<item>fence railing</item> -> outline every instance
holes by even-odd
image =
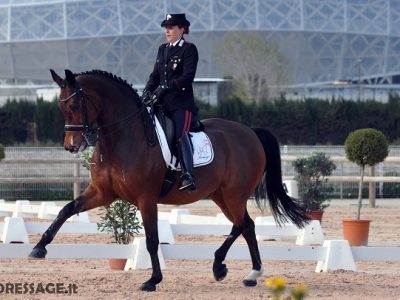
[[[58,190],[71,190],[71,195],[65,198],[57,198],[52,200],[69,200],[70,197],[77,197],[90,181],[89,172],[82,165],[83,159],[78,156],[72,157],[68,153],[60,151],[53,154],[44,153],[46,150],[40,149],[37,154],[33,149],[26,155],[17,152],[7,156],[0,163],[0,198],[11,199],[20,199],[29,198],[33,201],[31,189],[35,189],[48,190],[52,189],[57,185]],[[335,193],[341,198],[348,198],[349,189],[353,195],[356,195],[357,183],[359,180],[359,167],[348,161],[344,155],[337,155],[340,151],[335,148],[335,152],[330,156],[337,166],[332,176],[328,177],[329,182],[335,183]],[[376,183],[378,195],[383,196],[384,192],[384,183],[387,186],[392,185],[391,191],[400,192],[400,176],[397,172],[400,166],[400,156],[390,156],[382,163],[377,165],[372,173],[374,176],[368,175],[364,177],[364,181],[368,183]],[[298,155],[292,154],[292,152],[282,151],[282,168],[283,178],[286,180],[294,179],[295,174],[292,162],[300,156],[308,155],[304,151],[300,151]],[[20,192],[20,194],[14,196],[15,192]],[[47,199],[44,195],[40,200]],[[393,196],[391,195],[384,195],[387,197]],[[50,156],[56,158],[46,158]],[[4,193],[8,190],[8,194]],[[26,195],[22,192],[26,191]]]
[[[20,174],[10,174],[7,172],[3,172],[0,176],[0,184],[23,184],[47,183],[54,184],[52,183],[72,184],[73,192],[73,197],[75,198],[79,196],[81,192],[81,184],[90,182],[90,177],[87,172],[82,172],[83,167],[82,164],[84,160],[78,156],[72,158],[42,159],[40,158],[24,159],[19,158],[11,159],[4,158],[0,163],[4,166],[13,166],[17,165],[21,166],[25,166],[25,171]],[[49,172],[43,172],[41,175],[36,172],[31,172],[28,170],[34,170],[39,165],[52,166],[56,165],[59,167],[63,167],[67,166],[72,167],[72,172],[66,172],[57,176],[55,176]]]

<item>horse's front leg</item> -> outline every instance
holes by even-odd
[[[158,254],[159,241],[157,223],[157,204],[151,205],[146,205],[146,207],[140,207],[140,211],[142,216],[143,222],[146,238],[146,246],[148,251],[150,255],[152,266],[152,275],[150,279],[145,282],[140,286],[140,290],[144,291],[151,292],[156,290],[156,285],[161,282],[163,278],[159,261]]]
[[[60,228],[68,218],[79,212],[82,205],[81,197],[78,198],[70,202],[63,207],[60,211],[58,215],[53,222],[49,227],[43,234],[40,240],[33,249],[29,255],[30,258],[45,258],[47,251],[45,247],[50,243],[51,243]]]
[[[105,205],[110,204],[104,200],[104,198],[99,196],[97,192],[93,187],[89,186],[83,195],[80,196],[67,204],[62,208],[57,216],[49,227],[42,236],[39,242],[35,246],[29,255],[30,258],[45,258],[47,251],[45,247],[50,244],[61,227],[65,222],[68,218],[78,213],[86,211],[101,205]]]

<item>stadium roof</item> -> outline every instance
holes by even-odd
[[[291,75],[291,83],[295,85],[317,84],[344,79],[353,79],[359,76],[377,83],[392,83],[392,74],[400,74],[400,1],[396,0],[205,0],[41,0],[0,0],[0,78],[7,84],[23,84],[28,81],[38,84],[46,84],[50,82],[49,68],[61,71],[68,68],[76,72],[94,69],[102,69],[116,74],[135,84],[142,84],[146,79],[153,65],[158,45],[165,41],[160,23],[167,12],[185,12],[192,25],[189,37],[199,47],[200,59],[197,76],[202,78],[223,76],[213,54],[215,44],[226,31],[254,31],[277,42],[284,55],[289,58],[288,69]]]

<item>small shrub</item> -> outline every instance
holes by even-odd
[[[331,175],[336,166],[332,160],[324,153],[320,152],[314,152],[309,157],[296,159],[292,164],[296,172],[295,180],[298,182],[299,194],[302,200],[304,208],[309,211],[319,211],[324,209],[330,205],[327,202],[333,191],[333,187],[327,185],[327,179],[326,177]]]
[[[137,213],[137,208],[133,205],[123,200],[119,199],[108,206],[101,208],[102,214],[100,220],[97,224],[98,229],[102,232],[108,232],[113,234],[114,239],[117,244],[129,244],[133,239],[136,234],[138,234],[141,227],[140,221],[138,220]]]

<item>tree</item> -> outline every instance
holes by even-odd
[[[64,134],[63,130],[64,124],[63,117],[58,107],[56,98],[52,102],[45,101],[41,98],[38,98],[36,104],[35,113],[34,111],[37,128],[37,133],[38,139],[42,142],[51,142],[62,143]],[[51,126],[48,125],[51,124]]]
[[[267,40],[259,34],[251,32],[231,32],[224,35],[220,42],[215,45],[215,56],[223,71],[226,75],[233,78],[235,88],[234,95],[242,99],[251,100],[258,103],[262,100],[266,100],[269,98],[278,97],[280,93],[280,86],[288,81],[286,72],[287,60],[280,51],[276,43]]]

